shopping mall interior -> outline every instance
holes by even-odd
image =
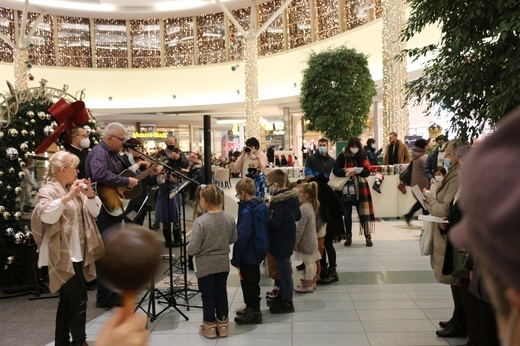
[[[37,88],[45,80],[45,85],[83,101],[101,129],[112,121],[126,125],[130,137],[140,138],[150,152],[163,147],[166,136],[174,135],[181,151],[203,153],[204,149],[204,115],[210,116],[211,156],[227,157],[229,151],[242,150],[246,137],[247,120],[244,109],[248,79],[245,72],[243,32],[237,28],[226,12],[247,30],[252,17],[258,18],[258,108],[261,150],[271,147],[293,153],[295,159],[291,180],[297,180],[301,174],[303,148],[315,144],[323,134],[306,131],[299,100],[302,72],[311,53],[345,45],[364,53],[377,90],[362,139],[375,138],[379,146],[386,144],[383,128],[383,32],[381,0],[267,0],[245,1],[183,0],[172,1],[104,0],[32,1],[3,0],[0,9],[0,76],[13,83],[18,79],[14,49],[6,41],[21,42],[14,28],[29,23],[35,27],[27,34],[32,64],[28,67],[28,88]],[[202,318],[201,301],[193,271],[188,271],[186,277],[168,262],[167,253],[155,279],[155,287],[167,294],[173,288],[176,306],[165,306],[159,297],[151,310],[149,292],[137,307],[138,312],[152,315],[150,345],[185,343],[192,345],[356,345],[454,345],[466,343],[466,338],[443,338],[436,335],[439,321],[450,320],[453,309],[450,287],[436,282],[427,256],[421,256],[418,243],[422,222],[415,220],[409,225],[400,218],[415,203],[409,189],[406,195],[397,189],[398,175],[388,175],[381,187],[381,193],[373,193],[377,219],[373,247],[366,247],[355,220],[353,245],[348,247],[336,242],[339,282],[321,286],[312,294],[294,294],[295,313],[272,315],[262,298],[263,324],[243,326],[230,322],[228,337],[207,340],[197,334]],[[58,299],[32,299],[48,297],[46,293],[25,292],[0,299],[2,329],[7,333],[0,338],[0,345],[54,345],[54,317]],[[407,107],[409,129],[402,135],[428,138],[432,124],[448,131],[449,117],[424,115],[425,106],[411,106]],[[89,291],[87,318],[87,342],[92,345],[112,312],[95,307],[95,292]],[[238,273],[232,268],[227,282],[231,320],[244,305]],[[421,47],[439,40],[440,31],[432,25],[409,41],[406,47]],[[227,211],[236,217],[237,203],[234,187],[239,178],[230,178],[230,186],[223,186]],[[406,61],[409,81],[421,75],[423,61]],[[262,274],[261,285],[263,299],[273,282]],[[184,211],[188,234],[192,221],[192,208],[188,205]],[[302,272],[294,268],[298,263],[293,261],[294,281],[299,282]],[[169,270],[173,271],[174,287],[170,287]],[[173,257],[180,258],[179,249],[174,249]],[[153,211],[147,219],[153,220]]]

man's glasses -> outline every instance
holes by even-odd
[[[125,138],[117,137],[119,136],[112,135],[112,137],[116,138],[122,142],[126,141],[125,140]]]

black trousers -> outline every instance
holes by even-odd
[[[216,314],[221,319],[227,318],[229,310],[227,292],[227,282],[228,272],[223,272],[219,273],[211,274],[201,278],[198,278],[198,284],[202,299],[203,305],[203,315],[204,321],[210,323],[216,321]]]
[[[336,252],[334,247],[333,244],[335,234],[334,234],[331,229],[330,232],[328,227],[327,225],[327,232],[324,239],[324,244],[325,250],[320,261],[321,261],[322,270],[327,267],[327,256],[328,258],[329,264],[329,268],[335,268],[336,266]]]
[[[247,307],[252,307],[255,311],[260,309],[260,288],[259,284],[260,280],[260,270],[259,265],[251,265],[242,263],[240,266],[240,270],[242,277],[240,281],[241,286],[243,294],[244,301]]]
[[[69,334],[72,334],[72,345],[80,345],[86,338],[86,313],[88,297],[82,270],[82,262],[74,262],[73,264],[75,275],[61,286],[59,293],[59,300],[56,318],[55,341],[55,346],[70,345],[69,341]]]

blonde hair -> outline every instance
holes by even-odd
[[[66,151],[58,151],[51,156],[48,163],[48,167],[43,179],[44,183],[53,178],[60,169],[64,168],[77,166],[80,162],[79,158],[75,155]]]
[[[315,214],[317,214],[319,210],[318,191],[318,186],[315,182],[311,182],[309,183],[303,183],[298,185],[299,190],[304,194],[307,194],[313,207]]]
[[[195,196],[193,208],[193,221],[197,217],[203,214],[204,212],[200,212],[198,207],[200,203],[200,197],[204,198],[207,203],[212,206],[220,206],[220,209],[223,210],[225,205],[224,200],[224,192],[214,184],[206,185],[203,184],[198,186],[196,191]]]
[[[236,184],[236,188],[237,192],[241,191],[251,196],[255,196],[256,194],[256,189],[255,182],[250,178],[241,178]]]

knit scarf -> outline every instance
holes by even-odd
[[[356,191],[358,196],[358,211],[360,226],[360,235],[363,235],[363,230],[367,230],[365,235],[369,235],[375,232],[375,219],[372,200],[369,185],[364,177],[355,176],[356,187]]]

